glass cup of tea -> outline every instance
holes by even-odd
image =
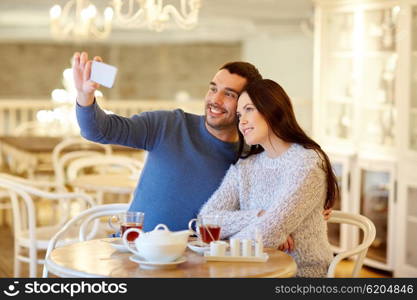
[[[127,211],[122,213],[115,215],[110,218],[108,222],[110,227],[117,231],[121,230],[120,231],[122,237],[124,232],[131,228],[143,229],[144,213],[135,211]],[[139,236],[139,232],[130,232],[127,237],[127,241],[132,242]]]
[[[216,215],[198,215],[196,219],[191,219],[188,225],[189,229],[195,233],[200,241],[205,244],[209,244],[213,241],[219,241],[221,232],[220,220],[220,216]],[[196,231],[193,230],[193,225],[195,224]]]

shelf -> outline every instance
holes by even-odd
[[[376,260],[371,259],[366,257],[364,260],[364,265],[365,265],[382,270],[391,271],[392,271],[392,267],[387,264],[388,263],[383,263]]]
[[[417,223],[417,216],[407,216],[407,220],[410,222]]]
[[[380,247],[372,247],[372,244],[369,248],[367,254],[367,258],[383,264],[386,264],[387,262],[387,245],[385,241]]]

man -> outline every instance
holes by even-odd
[[[187,228],[188,221],[195,217],[201,207],[218,187],[228,168],[236,159],[238,136],[236,114],[237,101],[240,94],[248,83],[262,78],[258,70],[251,64],[244,62],[233,62],[225,65],[214,75],[205,98],[205,116],[186,113],[179,109],[172,111],[157,111],[145,112],[128,118],[115,115],[106,115],[95,102],[94,93],[99,85],[89,80],[92,60],[88,60],[87,53],[74,53],[73,73],[77,92],[77,117],[81,130],[81,135],[87,139],[100,143],[119,144],[149,151],[147,160],[133,198],[130,210],[145,212],[144,231],[152,230],[158,223],[164,223],[172,230],[181,230]],[[95,57],[94,60],[101,61],[101,57]]]

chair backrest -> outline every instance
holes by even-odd
[[[142,162],[132,158],[124,156],[110,155],[104,156],[91,156],[87,157],[79,158],[73,161],[68,165],[67,172],[67,177],[69,181],[74,180],[77,176],[79,172],[86,168],[95,168],[101,172],[108,173],[124,171],[128,171],[132,177],[136,177],[139,175],[143,167],[143,163]]]
[[[7,179],[10,181],[22,184],[23,185],[27,185],[29,186],[38,188],[44,191],[49,191],[55,189],[56,185],[52,182],[43,180],[35,180],[22,177],[13,175],[6,173],[0,173],[0,178]]]
[[[97,151],[89,150],[82,150],[78,151],[74,151],[66,153],[59,157],[57,161],[54,165],[55,181],[57,188],[63,191],[66,190],[66,185],[68,182],[66,174],[66,171],[69,164],[76,159],[84,157],[93,156],[97,156],[104,155]]]
[[[56,185],[64,190],[63,186],[64,187],[66,183],[65,174],[66,176],[66,168],[69,163],[73,160],[77,158],[84,157],[92,155],[108,155],[112,154],[112,149],[110,145],[106,145],[94,143],[88,141],[82,138],[78,137],[74,137],[72,138],[68,138],[62,141],[54,147],[52,154],[52,161],[55,175],[55,179]]]
[[[48,200],[63,201],[80,200],[90,206],[94,205],[93,199],[87,195],[78,193],[58,193],[48,192],[38,188],[36,182],[22,178],[18,180],[13,180],[11,175],[0,174],[0,189],[7,191],[9,194],[12,206],[14,233],[15,239],[23,235],[21,233],[27,230],[31,247],[35,247],[36,241],[36,210],[33,199],[37,197]],[[60,223],[64,223],[68,220],[60,220]],[[41,189],[43,184],[44,183],[40,183]],[[68,214],[62,214],[65,216]]]
[[[8,192],[5,190],[0,189],[0,210],[6,210],[11,209],[11,204],[9,200],[10,196]]]
[[[335,210],[331,214],[331,215],[328,221],[330,223],[336,223],[353,225],[358,227],[362,230],[363,234],[363,239],[361,243],[351,249],[348,249],[337,254],[333,259],[330,265],[328,270],[327,277],[335,277],[335,269],[337,265],[340,261],[344,259],[352,256],[357,255],[357,256],[353,270],[352,277],[358,277],[359,273],[361,269],[367,252],[369,247],[375,239],[376,231],[375,227],[372,221],[366,217],[358,214],[354,214]]]
[[[64,236],[71,228],[75,226],[79,226],[79,240],[83,241],[92,239],[95,235],[97,231],[95,228],[89,230],[89,224],[99,218],[106,216],[111,216],[128,210],[129,204],[121,204],[109,204],[97,205],[81,212],[81,213],[74,217],[65,224],[51,239],[49,243],[45,257],[46,262],[49,258],[53,249],[55,249],[57,244],[62,236]],[[48,271],[46,265],[44,265],[43,273],[43,277],[48,277]]]

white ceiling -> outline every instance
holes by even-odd
[[[200,19],[199,26],[190,32],[173,28],[160,33],[153,32],[146,29],[128,29],[114,28],[109,40],[115,42],[137,43],[150,42],[223,41],[238,41],[254,35],[264,34],[269,35],[276,35],[299,27],[301,22],[312,17],[312,0],[202,0],[202,7],[200,11]],[[67,0],[0,0],[0,40],[4,41],[11,40],[50,40],[49,25],[49,8],[55,4],[64,4]],[[112,1],[109,0],[90,0],[101,10]],[[164,2],[176,2],[167,0]]]

